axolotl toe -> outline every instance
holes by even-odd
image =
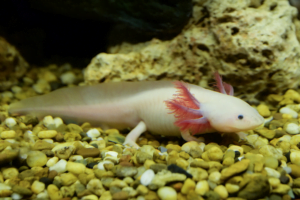
[[[178,81],[154,81],[132,82],[117,82],[103,83],[91,86],[84,86],[65,88],[59,89],[50,93],[40,96],[33,97],[19,101],[10,105],[9,111],[12,115],[31,114],[41,117],[48,115],[58,116],[65,120],[69,120],[79,123],[87,122],[102,127],[115,128],[120,129],[131,128],[130,132],[127,136],[124,143],[137,147],[136,141],[143,132],[148,131],[154,134],[158,134],[168,136],[180,136],[187,141],[200,141],[192,135],[213,132],[234,132],[250,130],[259,126],[264,122],[264,118],[252,107],[242,100],[233,96],[233,90],[232,86],[226,83],[222,82],[221,77],[216,73],[215,75],[218,91],[213,91],[194,85]]]

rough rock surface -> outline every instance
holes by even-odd
[[[17,83],[17,79],[23,76],[29,66],[28,63],[27,63],[16,49],[16,48],[7,42],[4,38],[0,37],[0,91],[9,89],[9,88]]]
[[[194,4],[193,16],[184,30],[170,41],[163,41],[156,39],[143,43],[133,45],[124,42],[118,46],[109,47],[108,53],[101,53],[94,57],[85,72],[85,81],[90,82],[132,80],[146,80],[179,79],[206,86],[211,82],[211,71],[217,71],[223,76],[225,81],[233,85],[238,95],[250,100],[257,94],[261,92],[280,92],[297,86],[299,82],[300,46],[296,36],[294,23],[297,13],[296,8],[289,5],[288,1],[267,0],[263,1],[213,0],[204,1],[198,0]]]

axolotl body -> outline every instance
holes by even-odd
[[[47,115],[58,116],[65,120],[70,120],[78,123],[87,122],[105,128],[115,128],[119,129],[132,128],[130,132],[127,136],[124,143],[137,147],[136,141],[139,136],[147,130],[154,134],[158,134],[166,136],[180,136],[187,141],[201,141],[192,135],[213,132],[236,132],[250,130],[255,128],[263,124],[264,120],[254,108],[242,100],[233,96],[233,88],[228,84],[223,82],[219,75],[215,74],[217,84],[218,92],[202,88],[202,87],[178,81],[153,81],[131,82],[113,82],[97,84],[98,85],[63,88],[41,96],[33,97],[19,101],[10,105],[9,112],[14,115],[27,114],[33,114],[40,117]]]

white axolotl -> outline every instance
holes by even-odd
[[[213,132],[237,132],[249,130],[256,128],[264,123],[264,118],[252,107],[242,100],[233,96],[233,89],[231,85],[224,83],[218,73],[214,73],[217,82],[218,92],[202,88],[202,87],[178,81],[155,81],[133,82],[115,82],[103,83],[91,86],[82,86],[78,87],[62,88],[45,95],[33,97],[11,104],[8,112],[15,115],[26,114],[33,114],[39,117],[42,117],[47,115],[58,116],[65,120],[78,123],[87,122],[105,128],[115,128],[119,129],[132,128],[130,132],[127,136],[124,143],[137,147],[136,140],[142,133],[148,130],[152,133],[167,136],[180,136],[187,141],[202,141],[191,135]]]

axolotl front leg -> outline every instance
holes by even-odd
[[[127,136],[123,144],[123,145],[127,145],[137,148],[139,148],[139,146],[136,142],[138,138],[139,138],[141,134],[147,130],[147,127],[145,123],[146,122],[140,121],[137,126],[133,128]]]

